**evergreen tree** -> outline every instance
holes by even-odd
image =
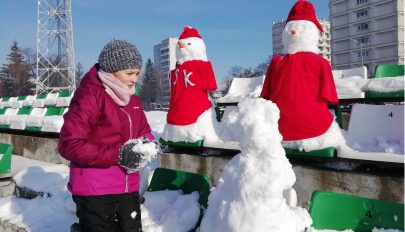
[[[153,62],[149,59],[148,59],[145,66],[145,70],[140,87],[140,97],[145,109],[148,109],[151,103],[156,103],[157,99],[158,87],[157,78],[157,74],[153,66]]]
[[[83,66],[80,61],[79,63],[77,63],[75,70],[75,83],[76,89],[79,85],[81,80],[84,73],[83,68]]]
[[[29,79],[30,77],[30,67],[25,60],[25,58],[22,49],[18,45],[17,41],[13,41],[10,52],[7,56],[8,63],[3,65],[1,69],[2,93],[3,96],[11,96],[26,95],[30,94],[30,90],[32,85]]]

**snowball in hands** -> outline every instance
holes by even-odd
[[[130,172],[132,172],[140,170],[152,160],[155,159],[159,151],[159,147],[157,142],[143,139],[136,139],[134,140],[129,140],[120,148],[119,155],[119,165],[125,168]]]

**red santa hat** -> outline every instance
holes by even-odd
[[[289,13],[287,20],[287,22],[297,20],[305,20],[313,22],[316,25],[320,32],[323,32],[323,29],[316,17],[315,10],[313,6],[310,2],[303,0],[298,0],[294,5]]]
[[[201,37],[196,29],[189,26],[185,26],[184,29],[184,30],[181,35],[180,34],[179,40],[187,38],[194,37],[202,39],[202,37]]]

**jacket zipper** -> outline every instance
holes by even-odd
[[[132,140],[133,138],[132,133],[133,127],[132,129],[133,125],[132,127],[132,121],[130,117],[129,113],[122,108],[120,108],[122,112],[123,111],[127,116],[129,121],[130,127],[130,138],[128,139]],[[128,173],[126,173],[125,176],[125,191],[127,194],[128,190]]]

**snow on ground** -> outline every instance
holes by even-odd
[[[66,185],[68,181],[68,176],[69,170],[67,166],[47,163],[13,155],[12,158],[12,165],[11,169],[14,179],[19,186],[24,186],[39,192],[49,193],[31,200],[20,198],[14,196],[5,198],[0,198],[0,218],[20,227],[27,228],[28,231],[67,231],[71,224],[77,220],[74,213],[75,207],[70,194],[67,190]]]

